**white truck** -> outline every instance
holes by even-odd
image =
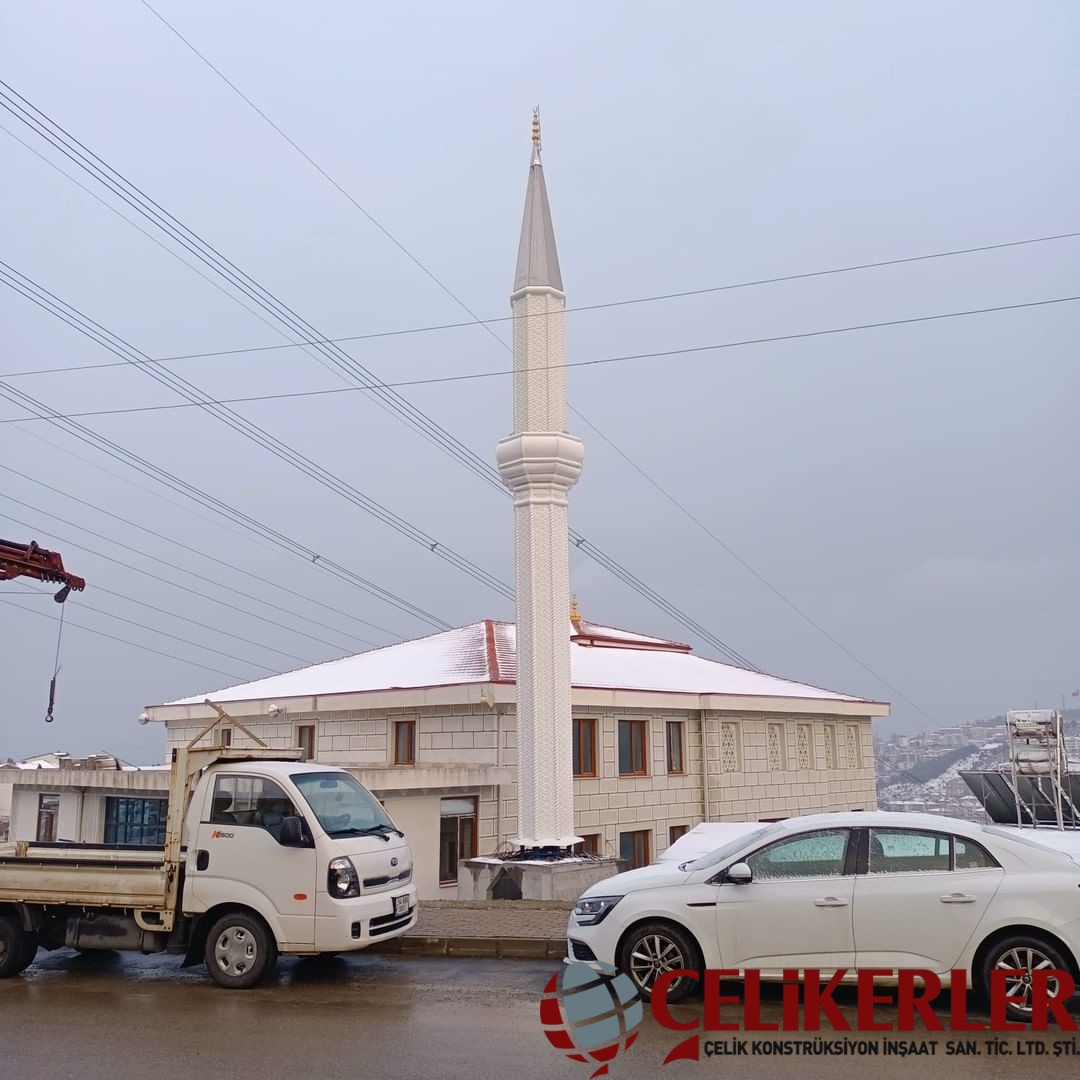
[[[205,962],[219,986],[240,989],[258,985],[274,967],[279,953],[304,956],[358,950],[401,934],[414,925],[418,913],[411,853],[404,836],[371,793],[345,770],[301,762],[302,750],[197,748],[174,749],[164,850],[21,842],[0,846],[0,978],[16,975],[32,962],[39,947],[182,953],[185,966]]]

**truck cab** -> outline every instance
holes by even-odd
[[[359,949],[411,926],[416,916],[416,893],[412,881],[412,857],[405,838],[370,792],[346,772],[317,765],[275,761],[254,761],[212,767],[203,775],[193,794],[185,825],[186,853],[182,905],[184,916],[206,920],[218,912],[243,907],[257,914],[271,931],[279,952],[299,955]],[[213,957],[205,956],[216,978],[215,962],[231,980],[244,977],[257,958],[250,954],[253,935],[231,933],[221,929]]]

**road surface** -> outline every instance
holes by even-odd
[[[277,1078],[437,1080],[555,1080],[590,1077],[592,1069],[566,1059],[547,1044],[538,1021],[538,1000],[556,965],[548,961],[464,960],[356,954],[345,958],[281,962],[274,982],[252,992],[228,992],[213,986],[202,967],[180,971],[178,958],[60,952],[44,954],[26,974],[0,983],[0,1076],[5,1080],[101,1080],[192,1077],[198,1080],[273,1080]],[[660,1066],[666,1054],[684,1036],[665,1030],[647,1017],[636,1043],[612,1064],[611,1079],[737,1075],[739,1080],[876,1078],[906,1080],[937,1078],[1076,1077],[1080,1057],[1053,1057],[1054,1043],[1073,1039],[1056,1030],[1032,1039],[1048,1051],[1041,1057],[944,1056],[946,1036],[936,1036],[936,1057],[825,1057],[721,1056]],[[691,1020],[703,1014],[700,1000],[672,1009],[677,1019]],[[767,1020],[779,1017],[779,994],[772,990],[762,1012]],[[848,1035],[852,1038],[924,1040],[925,1032],[911,1035]],[[854,1021],[854,998],[847,993],[843,1011]],[[879,1009],[878,1019],[895,1020],[889,1009]],[[986,1037],[971,1035],[981,1049]],[[713,1037],[731,1043],[731,1034]]]

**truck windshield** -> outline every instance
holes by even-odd
[[[290,776],[328,836],[338,837],[399,832],[375,798],[353,776],[340,772],[302,772]]]

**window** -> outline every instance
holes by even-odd
[[[628,868],[632,869],[648,865],[650,858],[649,830],[644,830],[621,833],[619,838],[620,850],[620,858],[626,863]]]
[[[870,834],[869,873],[902,873],[948,871],[951,865],[951,838],[948,834],[910,830],[895,830],[873,829]]]
[[[784,738],[784,725],[780,723],[767,723],[766,728],[767,763],[769,771],[782,771],[786,768]]]
[[[825,769],[833,769],[837,768],[838,753],[836,727],[835,724],[829,723],[824,724],[824,737],[825,735],[824,747]]]
[[[739,771],[739,727],[737,723],[721,723],[720,728],[720,770],[724,773],[731,773]]]
[[[416,760],[416,722],[412,720],[406,721],[395,721],[393,725],[393,764],[398,765],[414,765]]]
[[[218,777],[215,782],[211,811],[210,823],[264,828],[277,839],[282,821],[285,817],[299,816],[290,799],[276,782],[268,778],[253,776],[227,775]]]
[[[232,737],[233,733],[232,728],[226,727],[222,727],[220,730],[220,745],[224,748],[230,748],[232,745]]]
[[[167,799],[147,798],[106,797],[105,808],[104,843],[108,845],[164,847],[166,827]]]
[[[999,865],[993,857],[979,844],[966,838],[953,836],[953,869],[958,870],[966,870],[990,868],[995,868]]]
[[[362,784],[349,774],[341,772],[321,772],[305,771],[291,774],[290,778],[321,825],[331,837],[356,835],[358,830],[369,830],[387,836],[396,828],[381,804]]]
[[[684,755],[684,735],[685,723],[677,721],[673,722],[668,721],[665,725],[666,737],[666,758],[668,774],[680,774],[685,772]]]
[[[860,768],[861,758],[859,743],[859,729],[854,725],[848,725],[845,732],[846,736],[846,744],[847,768]]]
[[[38,807],[36,841],[40,843],[50,843],[56,841],[60,799],[59,795],[39,794]]]
[[[808,770],[814,768],[814,763],[812,751],[812,726],[801,722],[796,728],[797,765],[800,770]]]
[[[587,834],[582,836],[582,841],[578,846],[580,853],[590,855],[600,855],[602,846],[602,834]]]
[[[689,831],[689,826],[684,824],[679,825],[673,825],[669,827],[669,844],[673,844],[677,840]]]
[[[459,862],[477,856],[477,801],[475,797],[441,799],[440,809],[439,879],[441,885],[457,884]]]
[[[755,853],[746,860],[750,866],[755,880],[761,881],[798,878],[834,877],[843,875],[849,829],[836,829],[804,834],[777,842]]]
[[[596,777],[597,746],[596,720],[592,718],[574,718],[572,722],[573,742],[573,776],[578,777]]]
[[[619,774],[625,776],[645,776],[647,772],[648,722],[643,720],[619,720],[618,725],[618,752]]]
[[[296,732],[296,743],[303,751],[303,761],[308,762],[314,761],[316,754],[316,728],[314,724],[297,725]]]

